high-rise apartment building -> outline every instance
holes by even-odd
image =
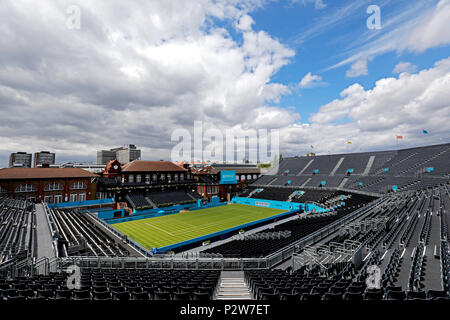
[[[51,165],[55,164],[55,153],[52,153],[48,151],[40,151],[42,152],[38,152],[34,153],[33,167],[38,167],[38,165],[46,164]]]
[[[22,167],[31,168],[32,160],[32,154],[31,154],[24,152],[17,152],[15,153],[11,153],[9,159],[9,167]]]
[[[97,152],[97,164],[106,165],[109,161],[113,160],[117,160],[123,165],[128,163],[134,160],[140,160],[141,156],[141,150],[136,148],[136,146],[132,144],[122,147],[115,148],[108,150],[102,150]]]

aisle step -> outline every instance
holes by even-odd
[[[241,271],[228,271],[226,272],[222,272],[221,279],[218,292],[215,298],[217,300],[252,300],[252,295],[244,279],[244,273]]]

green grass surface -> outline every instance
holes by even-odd
[[[287,210],[284,210],[260,207],[256,207],[239,204],[231,204],[229,205],[175,214],[113,224],[111,226],[117,229],[142,245],[149,250],[155,247],[159,248],[217,232],[262,219],[277,215]]]

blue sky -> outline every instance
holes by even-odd
[[[273,81],[289,84],[296,89],[289,95],[284,96],[279,105],[294,106],[301,115],[303,121],[307,121],[310,115],[318,111],[319,107],[336,98],[343,89],[356,82],[360,84],[366,89],[372,88],[379,79],[387,77],[394,77],[393,70],[397,63],[404,61],[414,64],[418,70],[429,68],[437,61],[448,57],[450,51],[448,45],[430,48],[421,53],[405,51],[401,52],[395,51],[386,52],[376,56],[368,63],[368,74],[350,78],[346,76],[348,65],[326,70],[330,67],[349,57],[349,53],[353,40],[365,37],[373,37],[372,41],[396,28],[400,24],[390,25],[384,28],[384,23],[404,15],[399,24],[407,23],[409,19],[414,19],[424,9],[428,10],[434,7],[439,1],[408,0],[386,1],[323,1],[326,6],[322,9],[316,9],[313,1],[305,4],[301,1],[290,3],[275,1],[256,11],[251,15],[255,22],[253,29],[266,31],[291,48],[295,49],[295,56],[289,65],[283,68],[273,77]],[[372,4],[381,6],[381,30],[369,30],[366,25],[366,21],[371,15],[366,12],[366,8]],[[309,89],[300,89],[295,86],[308,72],[321,76],[323,83]],[[350,9],[337,20],[327,27],[323,27],[323,22],[333,18],[337,12],[353,4],[358,4],[357,9]]]

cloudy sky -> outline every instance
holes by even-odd
[[[0,166],[6,166],[9,152],[49,150],[57,153],[57,162],[72,160],[95,161],[96,150],[133,143],[142,149],[144,159],[169,159],[174,144],[170,134],[181,127],[191,132],[195,120],[203,121],[206,127],[214,126],[222,130],[233,128],[237,132],[252,129],[280,129],[280,147],[285,155],[303,154],[313,148],[316,153],[354,152],[397,148],[396,135],[403,135],[397,146],[404,147],[450,142],[450,0],[349,1],[345,0],[238,0],[104,1],[2,0],[0,9]],[[373,15],[366,11],[371,4],[380,7],[381,28],[369,29],[366,21]]]

